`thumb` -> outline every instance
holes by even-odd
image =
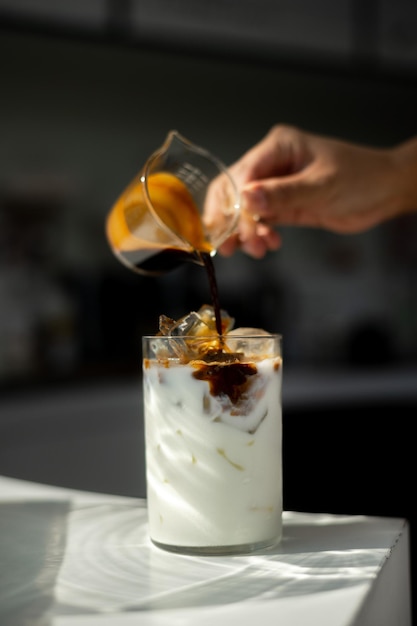
[[[313,225],[314,223],[310,210],[317,197],[317,188],[304,177],[297,175],[267,179],[246,185],[241,192],[243,210],[257,220],[261,220],[269,224],[282,225]]]

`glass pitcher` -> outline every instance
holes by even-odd
[[[202,253],[214,255],[215,251],[233,232],[238,220],[240,204],[237,188],[225,165],[206,150],[193,144],[175,131],[170,131],[161,147],[150,156],[141,171],[123,192],[113,206],[106,220],[106,235],[111,248],[118,259],[132,270],[144,274],[159,274],[175,268],[184,261],[191,261],[203,266]]]

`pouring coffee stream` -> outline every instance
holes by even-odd
[[[222,338],[223,332],[221,318],[221,310],[220,305],[218,288],[214,266],[212,258],[210,254],[206,253],[202,253],[202,256],[208,277],[211,296],[215,317],[216,326],[216,330],[220,340],[220,344],[222,342]]]

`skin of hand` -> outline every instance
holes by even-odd
[[[229,256],[239,248],[254,258],[261,258],[270,250],[277,250],[281,245],[281,237],[275,229],[280,226],[295,226],[319,228],[343,234],[362,232],[402,213],[417,210],[417,138],[389,149],[367,147],[332,138],[315,135],[290,126],[280,125],[273,127],[264,138],[228,168],[240,191],[242,199],[242,208],[237,230],[218,250],[222,255]]]

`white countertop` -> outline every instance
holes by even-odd
[[[394,626],[411,626],[408,523],[401,519],[284,512],[284,538],[279,546],[251,555],[224,557],[195,557],[172,554],[158,549],[149,542],[147,531],[146,504],[144,500],[77,491],[0,477],[0,557],[2,581],[0,588],[0,624],[48,626],[119,626],[134,624],[142,626],[253,626],[255,622],[285,626]]]

